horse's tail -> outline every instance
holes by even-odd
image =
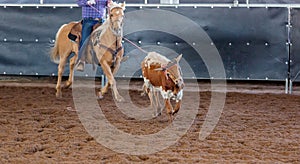
[[[57,64],[59,63],[59,38],[61,33],[63,29],[67,24],[65,24],[61,26],[56,34],[55,43],[53,48],[51,48],[50,56],[51,60],[52,61]]]
[[[59,63],[59,56],[57,43],[55,41],[55,44],[53,48],[51,50],[50,55],[51,61],[52,61],[57,64]]]

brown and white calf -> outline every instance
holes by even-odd
[[[173,60],[172,61],[165,57],[155,52],[149,52],[147,56],[144,59],[141,64],[142,74],[144,79],[144,83],[143,88],[144,92],[147,93],[151,103],[152,108],[156,111],[155,116],[157,116],[161,114],[162,109],[160,104],[158,92],[160,92],[163,98],[165,103],[165,107],[170,120],[171,122],[173,119],[173,115],[178,112],[181,106],[181,102],[183,97],[183,90],[184,84],[181,69],[179,65],[179,62],[183,55],[180,55]],[[174,109],[169,99],[174,98],[176,102]]]

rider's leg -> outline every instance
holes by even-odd
[[[78,61],[76,66],[76,70],[81,71],[85,70],[84,69],[85,63],[85,57],[84,44],[87,40],[92,32],[93,28],[93,26],[99,21],[91,19],[88,19],[84,18],[82,24],[82,36],[80,41],[78,57]]]

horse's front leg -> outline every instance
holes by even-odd
[[[122,56],[124,52],[122,49],[122,52],[117,54],[117,56],[114,67],[110,69],[113,74],[114,77],[118,71],[120,67],[120,64],[122,60]],[[110,85],[108,81],[106,81],[106,83],[104,87],[102,89],[101,93],[103,94],[107,93],[108,90]]]
[[[120,65],[122,58],[123,53],[122,52],[119,56],[119,54],[117,55],[114,67],[112,68],[112,72],[114,76],[115,76],[118,71],[120,67]]]
[[[104,61],[104,62],[101,63],[102,68],[104,73],[106,76],[108,80],[109,85],[111,85],[113,92],[113,94],[115,98],[118,102],[120,102],[124,101],[124,99],[119,93],[116,86],[116,82],[114,78],[114,76],[108,63]],[[105,93],[103,89],[101,89],[101,93],[103,94]]]
[[[105,85],[101,90],[101,95],[98,96],[101,97],[102,97],[102,94],[106,94],[107,93],[110,86],[109,82],[107,81],[109,80],[106,80]],[[102,78],[107,78],[105,77],[106,75]]]

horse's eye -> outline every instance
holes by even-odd
[[[110,14],[110,17],[113,17],[113,14]]]

